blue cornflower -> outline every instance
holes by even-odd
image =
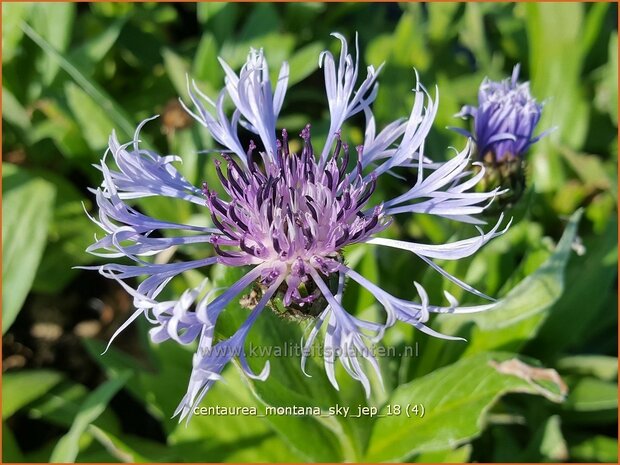
[[[521,158],[531,145],[540,139],[544,133],[536,137],[532,135],[541,117],[543,104],[538,102],[531,96],[529,82],[518,83],[520,67],[517,63],[513,70],[512,77],[499,82],[495,82],[485,78],[480,86],[478,94],[478,107],[464,106],[457,116],[473,118],[473,134],[467,131],[455,129],[476,141],[479,158],[500,163],[508,158]]]
[[[422,151],[437,110],[437,103],[419,82],[415,86],[413,107],[408,118],[398,119],[377,133],[371,106],[378,92],[377,78],[380,70],[369,65],[365,79],[356,87],[359,61],[348,53],[347,41],[337,33],[342,46],[339,61],[328,50],[320,54],[319,63],[324,71],[326,92],[331,120],[327,139],[321,150],[315,150],[309,125],[300,131],[303,147],[300,154],[291,153],[286,129],[277,138],[276,122],[284,101],[289,73],[288,64],[283,63],[274,89],[263,51],[252,50],[238,75],[220,59],[225,75],[225,87],[214,102],[199,91],[195,83],[187,88],[195,110],[185,107],[222,147],[222,160],[214,160],[223,197],[211,185],[193,186],[172,166],[180,157],[162,156],[139,147],[140,124],[131,143],[120,144],[113,132],[99,169],[103,172],[103,185],[95,191],[99,217],[93,219],[107,234],[87,249],[90,253],[113,258],[127,257],[136,263],[132,265],[111,263],[96,267],[102,275],[119,281],[133,297],[136,310],[111,339],[142,314],[153,326],[149,334],[155,343],[171,339],[183,345],[198,341],[188,388],[175,414],[183,418],[189,416],[234,356],[249,377],[264,380],[269,374],[268,362],[259,374],[250,370],[243,347],[250,328],[272,300],[277,298],[293,314],[314,319],[302,356],[302,371],[310,348],[323,326],[328,325],[324,340],[325,370],[336,389],[335,360],[370,393],[370,382],[357,357],[365,358],[380,377],[379,367],[367,344],[380,340],[386,329],[401,320],[428,334],[451,339],[426,326],[430,313],[457,313],[483,311],[492,305],[461,307],[447,292],[448,306],[432,306],[423,287],[415,282],[420,303],[395,297],[344,264],[343,249],[356,243],[395,248],[415,254],[445,277],[478,296],[487,297],[443,270],[433,259],[456,260],[469,256],[498,234],[502,217],[489,232],[437,246],[378,237],[397,214],[430,214],[476,225],[485,223],[475,216],[486,208],[498,192],[479,193],[470,191],[485,173],[469,176],[471,144],[446,163],[432,163]],[[201,298],[203,288],[189,289],[177,300],[161,302],[156,298],[174,277],[191,269],[202,269],[216,263],[245,269],[245,274],[227,289],[213,289]],[[125,202],[129,199],[156,196],[170,197],[198,205],[211,217],[212,227],[175,223],[146,216]],[[384,321],[368,321],[350,314],[341,303],[347,277],[372,293],[385,310]],[[217,319],[230,303],[240,299],[249,285],[260,291],[244,324],[228,339],[216,342],[214,334]],[[385,202],[377,204],[370,199],[380,176],[401,168],[417,168],[417,180],[405,193]],[[339,134],[345,120],[363,112],[366,122],[364,143],[355,150],[353,169],[349,169],[350,150]],[[143,258],[190,244],[204,244],[204,258],[155,264]],[[260,145],[251,142],[245,151],[237,134],[240,125],[257,135]],[[123,281],[138,276],[146,277],[135,290]],[[224,111],[224,102],[228,97],[236,107],[230,119]],[[108,153],[113,158],[115,170],[106,164]]]

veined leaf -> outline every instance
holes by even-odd
[[[377,418],[364,461],[374,462],[385,461],[391,462],[398,461],[412,454],[443,450],[463,443],[479,435],[484,426],[485,415],[498,398],[509,392],[517,392],[533,394],[543,393],[542,388],[525,370],[510,372],[498,368],[510,358],[510,354],[489,352],[473,357],[466,358],[395,389],[381,413],[385,416]],[[551,392],[556,393],[560,391],[560,386],[554,386]],[[400,407],[400,414],[396,414],[396,406]],[[529,365],[521,364],[519,366],[530,369]],[[500,362],[498,367],[494,362]]]

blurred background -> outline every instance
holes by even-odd
[[[424,462],[617,461],[617,5],[609,3],[264,4],[171,3],[19,3],[2,4],[2,239],[3,243],[2,344],[2,453],[4,462],[279,461],[295,462],[380,460]],[[530,79],[534,96],[547,102],[538,132],[556,125],[558,129],[533,147],[527,155],[527,192],[508,215],[516,217],[512,228],[473,258],[442,266],[487,294],[502,298],[498,311],[475,318],[437,318],[429,324],[435,329],[468,338],[467,343],[434,340],[408,327],[393,327],[384,342],[397,351],[381,359],[386,385],[367,400],[356,383],[339,374],[340,393],[329,385],[319,363],[311,364],[312,379],[303,377],[296,357],[272,360],[272,375],[266,383],[249,383],[232,364],[202,405],[255,406],[262,412],[265,405],[374,405],[422,405],[425,415],[354,419],[349,418],[202,416],[180,425],[170,417],[188,385],[193,347],[149,343],[146,324],[137,324],[123,333],[105,356],[100,355],[107,340],[132,311],[131,300],[122,288],[92,272],[72,268],[104,262],[83,252],[98,231],[82,210],[95,212],[90,188],[102,182],[94,164],[103,156],[112,128],[127,142],[141,119],[161,114],[142,131],[143,142],[163,154],[174,153],[184,157],[178,168],[193,184],[214,178],[212,156],[197,152],[215,147],[209,136],[182,111],[176,97],[186,98],[185,76],[188,72],[208,95],[215,95],[224,83],[218,55],[238,71],[251,47],[263,47],[273,73],[284,59],[291,65],[289,89],[278,126],[296,133],[309,121],[316,141],[326,136],[328,114],[318,56],[323,48],[338,53],[339,42],[328,35],[337,30],[352,44],[357,30],[363,65],[386,63],[374,109],[379,128],[410,112],[415,68],[428,89],[439,88],[439,111],[426,147],[427,155],[440,161],[453,155],[450,145],[462,150],[465,140],[445,126],[468,127],[454,115],[464,103],[475,105],[482,78],[503,79],[521,62],[522,79]],[[446,288],[464,303],[478,302],[405,253],[354,247],[346,253],[348,262],[395,295],[415,299],[412,279],[423,283],[437,304]],[[389,232],[392,237],[437,243],[471,235],[472,230],[442,220],[418,215],[399,219]],[[175,222],[206,223],[206,211],[167,199],[151,198],[135,202],[140,211]],[[216,267],[184,274],[172,282],[164,297],[172,298],[207,276],[220,287],[235,279],[234,272]],[[299,341],[303,327],[268,317],[257,337],[264,346]],[[379,311],[370,295],[349,285],[344,304],[353,313],[371,315]],[[535,369],[514,368],[502,376],[488,361],[517,358]],[[403,181],[395,178],[379,183],[378,198],[404,191]],[[364,126],[352,124],[342,135],[352,144],[362,143]],[[232,308],[218,331],[223,335],[244,309]],[[416,347],[415,357],[401,357],[403,347]],[[205,256],[198,247],[184,257]],[[565,396],[556,372],[569,389]]]

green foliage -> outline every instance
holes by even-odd
[[[535,336],[547,315],[546,311],[560,298],[564,290],[564,272],[576,234],[581,212],[577,211],[573,216],[567,226],[565,231],[554,252],[537,270],[530,274],[512,289],[492,310],[478,314],[472,314],[470,318],[445,318],[441,328],[453,333],[449,325],[463,324],[467,321],[473,322],[475,326],[470,335],[471,341],[464,354],[476,353],[491,350],[509,350],[518,351],[527,341]]]
[[[466,462],[617,462],[617,6],[610,3],[433,3],[425,4],[321,3],[260,4],[203,2],[198,4],[134,3],[12,3],[3,5],[2,25],[3,69],[3,335],[3,461],[240,462],[316,462],[397,461],[451,463]],[[177,97],[188,100],[186,74],[211,98],[216,98],[225,78],[216,59],[220,56],[238,70],[251,47],[264,48],[273,79],[284,59],[290,63],[289,88],[279,124],[293,134],[310,121],[316,142],[325,138],[327,110],[318,55],[324,49],[338,52],[334,30],[351,39],[359,32],[362,76],[366,65],[383,66],[374,112],[378,128],[410,112],[416,71],[432,95],[437,84],[440,101],[436,122],[425,145],[427,156],[440,161],[453,156],[447,147],[463,148],[465,140],[445,127],[465,124],[453,116],[465,104],[474,104],[482,78],[503,79],[518,62],[536,97],[546,102],[539,131],[557,127],[528,153],[528,189],[521,202],[505,214],[514,219],[510,230],[471,258],[439,264],[452,274],[499,300],[492,311],[475,315],[439,315],[428,323],[433,329],[468,339],[465,343],[433,339],[403,324],[390,328],[378,349],[390,349],[379,359],[384,385],[372,375],[373,393],[367,400],[360,385],[337,366],[338,392],[329,384],[320,355],[310,357],[303,375],[298,354],[277,357],[264,352],[248,359],[256,372],[269,360],[272,374],[265,382],[250,380],[232,363],[200,406],[256,408],[257,415],[197,415],[187,423],[170,418],[187,388],[195,345],[151,344],[144,321],[101,356],[112,330],[110,311],[125,319],[122,291],[75,267],[103,262],[84,251],[99,231],[83,211],[97,215],[90,188],[100,185],[100,173],[91,166],[102,158],[112,129],[126,143],[142,119],[161,113],[141,134],[144,147],[183,156],[178,168],[191,183],[217,184],[212,154],[200,153],[217,147],[201,126],[178,117]],[[347,264],[398,297],[417,299],[413,281],[422,282],[433,303],[440,303],[446,290],[465,304],[481,303],[408,253],[371,246],[353,246],[344,252]],[[469,238],[474,230],[426,215],[400,216],[384,234],[390,238],[436,243]],[[249,335],[248,346],[270,349],[272,354],[297,345],[309,328],[265,311]],[[168,198],[135,199],[138,210],[169,221],[208,225],[209,219],[204,209]],[[208,277],[208,289],[228,286],[239,278],[240,271],[217,266],[176,277],[163,294],[171,299]],[[384,313],[368,292],[349,282],[344,297],[345,307],[357,316],[380,320]],[[247,317],[247,309],[233,302],[217,322],[217,339],[229,337]],[[380,181],[375,196],[384,200],[404,191],[402,179]],[[268,408],[319,407],[323,415],[272,415]],[[80,334],[77,322],[96,318],[103,329],[97,339]],[[57,342],[37,335],[36,324],[56,324],[63,331]],[[364,135],[353,123],[342,130],[350,144],[361,144]],[[204,249],[192,245],[181,258],[204,258]],[[328,413],[335,406],[351,408],[349,415]],[[376,409],[376,415],[355,416],[359,408]],[[45,434],[32,439],[30,427]]]
[[[2,232],[3,252],[2,271],[3,289],[7,290],[2,295],[2,322],[3,332],[7,331],[15,319],[25,300],[32,284],[45,247],[47,232],[54,202],[55,190],[51,184],[40,178],[31,176],[28,172],[13,165],[3,165],[3,213]]]
[[[62,376],[60,373],[47,370],[34,370],[30,371],[23,371],[15,373],[7,373],[4,377],[3,381],[2,396],[3,403],[2,416],[3,420],[7,418],[44,394],[62,380]]]
[[[459,445],[481,433],[486,412],[499,397],[510,392],[515,392],[535,394],[540,392],[535,385],[536,381],[527,378],[525,374],[502,374],[494,364],[505,362],[510,358],[510,354],[487,352],[473,357],[469,357],[395,389],[382,412],[385,416],[377,421],[373,428],[373,433],[370,439],[366,460],[370,462],[389,462],[400,461],[413,454],[434,451],[439,451]],[[395,406],[403,410],[399,414],[395,414]]]
[[[68,433],[59,440],[52,453],[50,459],[51,462],[74,462],[79,452],[79,441],[82,434],[89,426],[93,422],[104,412],[109,402],[114,395],[127,381],[130,373],[126,373],[119,377],[108,381],[89,394],[79,409]]]

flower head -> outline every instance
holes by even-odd
[[[400,320],[434,336],[455,339],[437,333],[426,325],[430,314],[483,311],[491,305],[462,307],[447,293],[448,306],[430,305],[425,290],[415,282],[420,302],[394,297],[343,263],[343,250],[353,242],[395,248],[413,253],[448,279],[478,296],[487,297],[433,263],[433,259],[455,260],[471,255],[497,234],[502,217],[489,232],[446,244],[432,245],[377,237],[396,215],[412,213],[434,215],[476,225],[485,223],[475,217],[487,207],[498,191],[479,193],[471,191],[484,174],[469,175],[471,144],[446,163],[433,163],[422,152],[438,106],[418,81],[410,116],[387,125],[378,135],[371,106],[376,96],[378,70],[368,66],[366,77],[356,89],[358,62],[349,55],[345,38],[336,34],[343,47],[338,62],[327,50],[318,58],[324,72],[331,121],[326,143],[319,151],[312,145],[310,124],[301,130],[302,152],[291,152],[287,130],[276,133],[276,122],[285,96],[289,66],[283,63],[275,89],[270,81],[267,64],[262,51],[252,50],[238,76],[224,61],[225,87],[215,102],[200,92],[195,84],[187,89],[195,109],[187,111],[223,146],[221,158],[213,160],[224,195],[206,183],[199,187],[192,185],[173,166],[179,157],[159,155],[139,147],[140,124],[132,142],[122,145],[112,133],[108,149],[117,170],[107,167],[105,156],[98,168],[103,172],[103,185],[95,191],[100,214],[96,221],[107,234],[87,250],[104,257],[129,257],[135,265],[107,264],[96,268],[105,276],[120,281],[134,299],[136,311],[115,335],[142,314],[154,325],[150,335],[155,343],[170,339],[184,345],[199,340],[188,389],[176,413],[182,418],[189,416],[234,356],[248,376],[264,380],[270,372],[268,363],[258,375],[249,368],[243,347],[251,326],[274,299],[279,299],[291,315],[314,319],[301,362],[304,371],[307,352],[325,324],[325,367],[328,378],[336,388],[335,360],[370,393],[370,382],[358,358],[365,358],[380,377],[379,366],[366,345],[381,338],[385,330]],[[207,267],[215,263],[243,269],[245,274],[226,290],[212,290],[200,299],[200,289],[189,290],[177,301],[158,302],[157,297],[172,278],[188,270]],[[211,217],[213,227],[175,223],[146,216],[126,203],[127,199],[162,195],[195,204]],[[341,303],[346,278],[369,290],[386,311],[383,321],[367,321],[350,314]],[[232,337],[215,343],[215,324],[229,303],[240,299],[250,285],[259,293],[246,320]],[[373,202],[372,195],[379,177],[398,169],[417,169],[417,181],[397,197],[382,203]],[[144,257],[189,244],[204,244],[204,258],[160,264],[147,261]],[[366,118],[365,142],[352,153],[340,134],[344,122],[359,112]],[[244,150],[238,136],[238,126],[243,126],[259,138]],[[134,290],[122,280],[139,276],[147,277]],[[226,97],[233,101],[235,109],[230,119],[223,110]]]
[[[522,157],[529,147],[542,136],[534,137],[533,132],[541,116],[543,105],[535,100],[530,93],[529,82],[519,83],[518,79],[520,66],[516,65],[513,70],[512,77],[499,82],[495,82],[485,78],[480,87],[478,94],[478,107],[464,106],[457,116],[473,118],[473,135],[465,131],[466,135],[474,138],[480,159],[484,159],[488,156],[496,162],[501,162],[507,158],[517,158]]]
[[[376,178],[373,174],[368,182],[363,180],[361,163],[363,148],[358,147],[356,172],[347,173],[349,150],[338,135],[334,151],[322,166],[315,155],[308,124],[299,135],[305,143],[300,154],[290,153],[287,130],[282,130],[282,139],[276,141],[276,151],[273,157],[264,156],[261,168],[254,159],[255,144],[251,141],[247,156],[247,168],[243,168],[230,156],[224,155],[227,165],[224,175],[220,161],[215,161],[220,182],[227,195],[227,199],[222,199],[204,183],[203,190],[211,217],[221,234],[212,236],[211,240],[220,263],[231,266],[255,265],[263,267],[264,271],[259,283],[267,287],[279,277],[284,276],[283,303],[285,307],[294,305],[303,313],[321,294],[312,281],[309,268],[319,269],[327,275],[336,272],[340,251],[349,244],[364,241],[387,226],[388,222],[381,205],[366,208],[376,184]]]

